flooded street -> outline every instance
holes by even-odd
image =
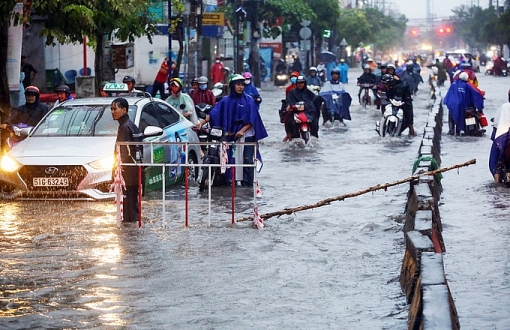
[[[198,185],[190,188],[190,228],[184,228],[184,191],[180,187],[167,192],[166,214],[163,220],[160,198],[143,201],[144,226],[140,229],[116,226],[115,208],[112,202],[0,202],[0,248],[2,252],[0,280],[0,328],[14,329],[29,328],[226,329],[406,329],[408,308],[398,280],[405,248],[401,229],[408,185],[397,186],[290,216],[268,219],[265,230],[254,230],[248,221],[230,226],[230,189],[213,187],[211,226],[208,222],[207,194],[198,193]],[[381,113],[372,108],[364,110],[358,105],[355,81],[361,70],[351,70],[347,89],[353,98],[352,119],[346,126],[321,127],[319,137],[305,147],[298,141],[283,144],[284,130],[277,115],[285,91],[268,84],[263,86],[261,113],[269,135],[260,145],[264,166],[259,178],[263,195],[258,201],[261,214],[302,205],[410,176],[421,138],[380,138],[374,130]],[[483,138],[449,137],[445,124],[441,151],[443,167],[477,158],[477,165],[444,174],[441,213],[446,247],[445,270],[463,329],[510,329],[510,257],[508,251],[510,232],[508,217],[510,190],[494,185],[487,165],[491,142],[487,133]],[[490,119],[505,100],[510,80],[479,75],[480,87],[486,91],[486,114]],[[414,102],[415,124],[418,133],[423,132],[431,102],[426,85],[422,84]],[[252,214],[252,190],[240,188],[236,193],[236,218]]]

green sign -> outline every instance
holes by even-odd
[[[331,35],[331,30],[323,30],[323,32],[322,36],[325,38],[329,38]]]
[[[128,86],[124,83],[108,83],[104,86],[103,90],[106,92],[127,92],[128,90]]]

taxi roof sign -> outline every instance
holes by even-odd
[[[106,83],[103,89],[106,92],[128,92],[128,88],[127,84],[123,83]]]

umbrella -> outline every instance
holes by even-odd
[[[320,53],[319,54],[318,58],[326,62],[335,62],[336,60],[336,55],[329,51],[323,51]]]

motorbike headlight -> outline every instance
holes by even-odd
[[[88,164],[93,168],[97,170],[109,170],[113,169],[115,161],[115,158],[113,154],[111,155],[92,162]]]
[[[11,172],[9,173],[16,172],[21,166],[21,164],[17,161],[8,155],[7,154],[3,156],[2,157],[0,163],[1,169],[6,172]]]
[[[210,132],[210,134],[211,136],[220,137],[222,136],[222,130],[217,128],[212,128]]]

